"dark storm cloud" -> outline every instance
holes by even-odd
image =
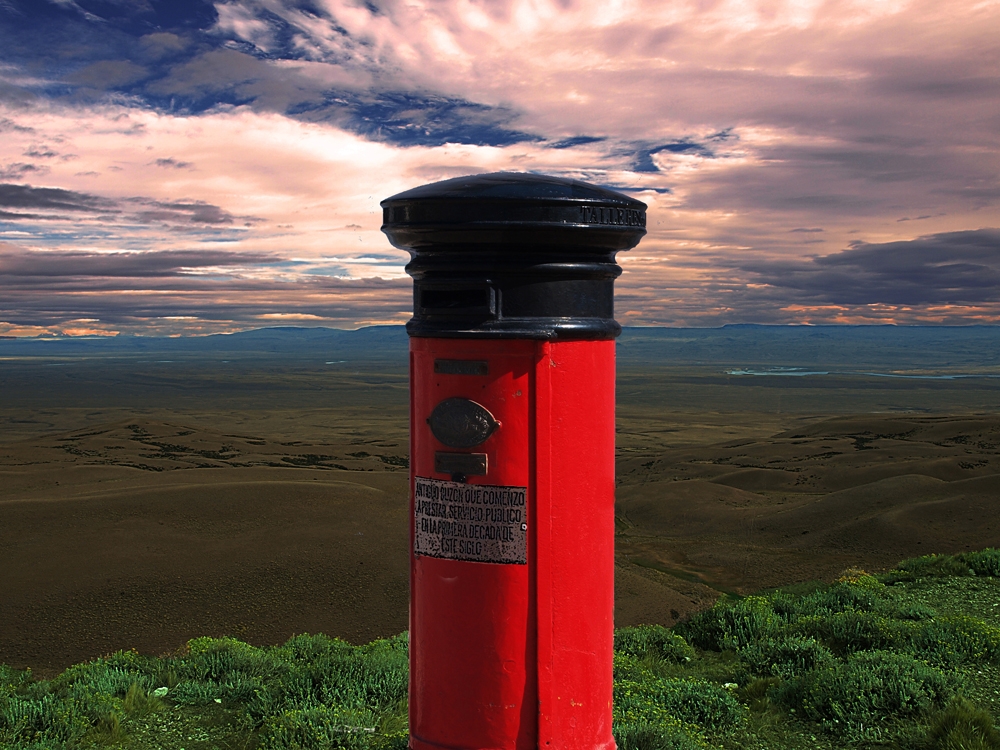
[[[273,257],[260,254],[217,251],[156,251],[121,253],[97,253],[66,251],[31,251],[0,243],[0,279],[3,286],[31,284],[37,289],[58,287],[93,288],[93,278],[101,278],[101,288],[119,288],[118,283],[107,279],[160,278],[171,278],[197,269],[211,267],[243,266],[274,261]]]
[[[115,210],[114,202],[98,196],[57,188],[42,188],[13,184],[0,184],[0,206],[8,208],[27,209],[54,209],[62,211],[103,212]]]
[[[147,208],[136,213],[136,218],[143,222],[155,222],[209,224],[233,224],[235,217],[217,206],[200,202],[154,202],[150,201]]]
[[[45,146],[38,147],[33,147],[25,151],[23,155],[34,158],[52,158],[58,156],[58,153]]]
[[[562,149],[573,148],[579,146],[602,142],[608,139],[603,137],[581,136],[575,136],[550,143],[548,146],[555,149]]]
[[[66,216],[62,214],[46,214],[24,213],[24,210],[69,212],[106,218],[120,217],[142,223],[161,223],[177,225],[232,225],[237,217],[217,206],[201,201],[157,201],[141,197],[131,197],[113,200],[99,196],[57,188],[45,188],[14,184],[0,184],[0,209],[21,209],[17,211],[0,211],[0,218],[27,220],[66,220]],[[166,159],[167,166],[184,167],[187,163]],[[245,223],[257,221],[254,217],[238,217]]]
[[[5,0],[0,6],[9,23],[16,24],[21,31],[49,28],[63,29],[67,27],[78,30],[83,28],[76,23],[84,21],[132,35],[139,35],[165,29],[202,29],[211,27],[218,18],[214,3],[208,0]]]
[[[496,146],[504,146],[522,142],[543,140],[538,136],[507,127],[516,115],[507,109],[487,106],[459,98],[436,95],[430,92],[406,92],[402,91],[364,92],[342,90],[325,93],[321,103],[304,103],[289,108],[288,114],[312,121],[329,121],[372,140],[385,141],[404,146],[434,146],[450,143]]]
[[[739,265],[741,269],[753,275],[755,282],[765,284],[801,302],[847,305],[975,305],[1000,301],[1000,229],[981,229],[936,234],[911,240],[886,243],[857,242],[844,251],[803,262],[780,261]]]

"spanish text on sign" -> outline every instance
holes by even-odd
[[[466,484],[416,477],[414,489],[414,554],[466,561],[506,564],[526,564],[527,512],[526,487]]]

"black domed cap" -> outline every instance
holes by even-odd
[[[534,174],[501,172],[456,178],[415,188],[383,200],[384,221],[382,229],[394,246],[410,251],[412,258],[405,271],[414,278],[414,316],[407,325],[409,335],[425,337],[573,339],[605,339],[617,337],[621,329],[613,317],[613,281],[622,271],[615,261],[615,253],[634,247],[646,232],[645,204],[612,190],[569,179]]]
[[[544,245],[549,247],[604,248],[610,250],[625,250],[635,246],[645,233],[645,204],[615,191],[576,180],[529,173],[500,172],[455,178],[418,187],[393,196],[381,202],[383,210],[383,230],[394,246],[413,252],[427,246],[458,245]]]

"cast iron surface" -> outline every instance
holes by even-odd
[[[394,246],[410,251],[412,258],[405,270],[414,278],[414,317],[406,327],[411,336],[436,337],[570,339],[604,339],[616,337],[621,330],[613,315],[613,281],[622,271],[615,261],[616,252],[634,247],[645,233],[645,204],[615,191],[575,180],[526,173],[494,173],[452,179],[415,188],[382,201],[384,220],[382,228]]]

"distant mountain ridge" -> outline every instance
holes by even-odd
[[[738,324],[715,328],[626,327],[618,341],[618,358],[622,366],[713,365],[737,367],[808,368],[924,368],[952,371],[1000,369],[1000,326],[926,327],[868,326],[783,326]],[[336,356],[351,360],[406,362],[407,338],[403,325],[365,327],[354,330],[314,327],[270,327],[233,333],[194,337],[145,337],[139,336],[0,339],[0,356],[134,356],[155,353],[206,357],[263,355],[302,359]]]

